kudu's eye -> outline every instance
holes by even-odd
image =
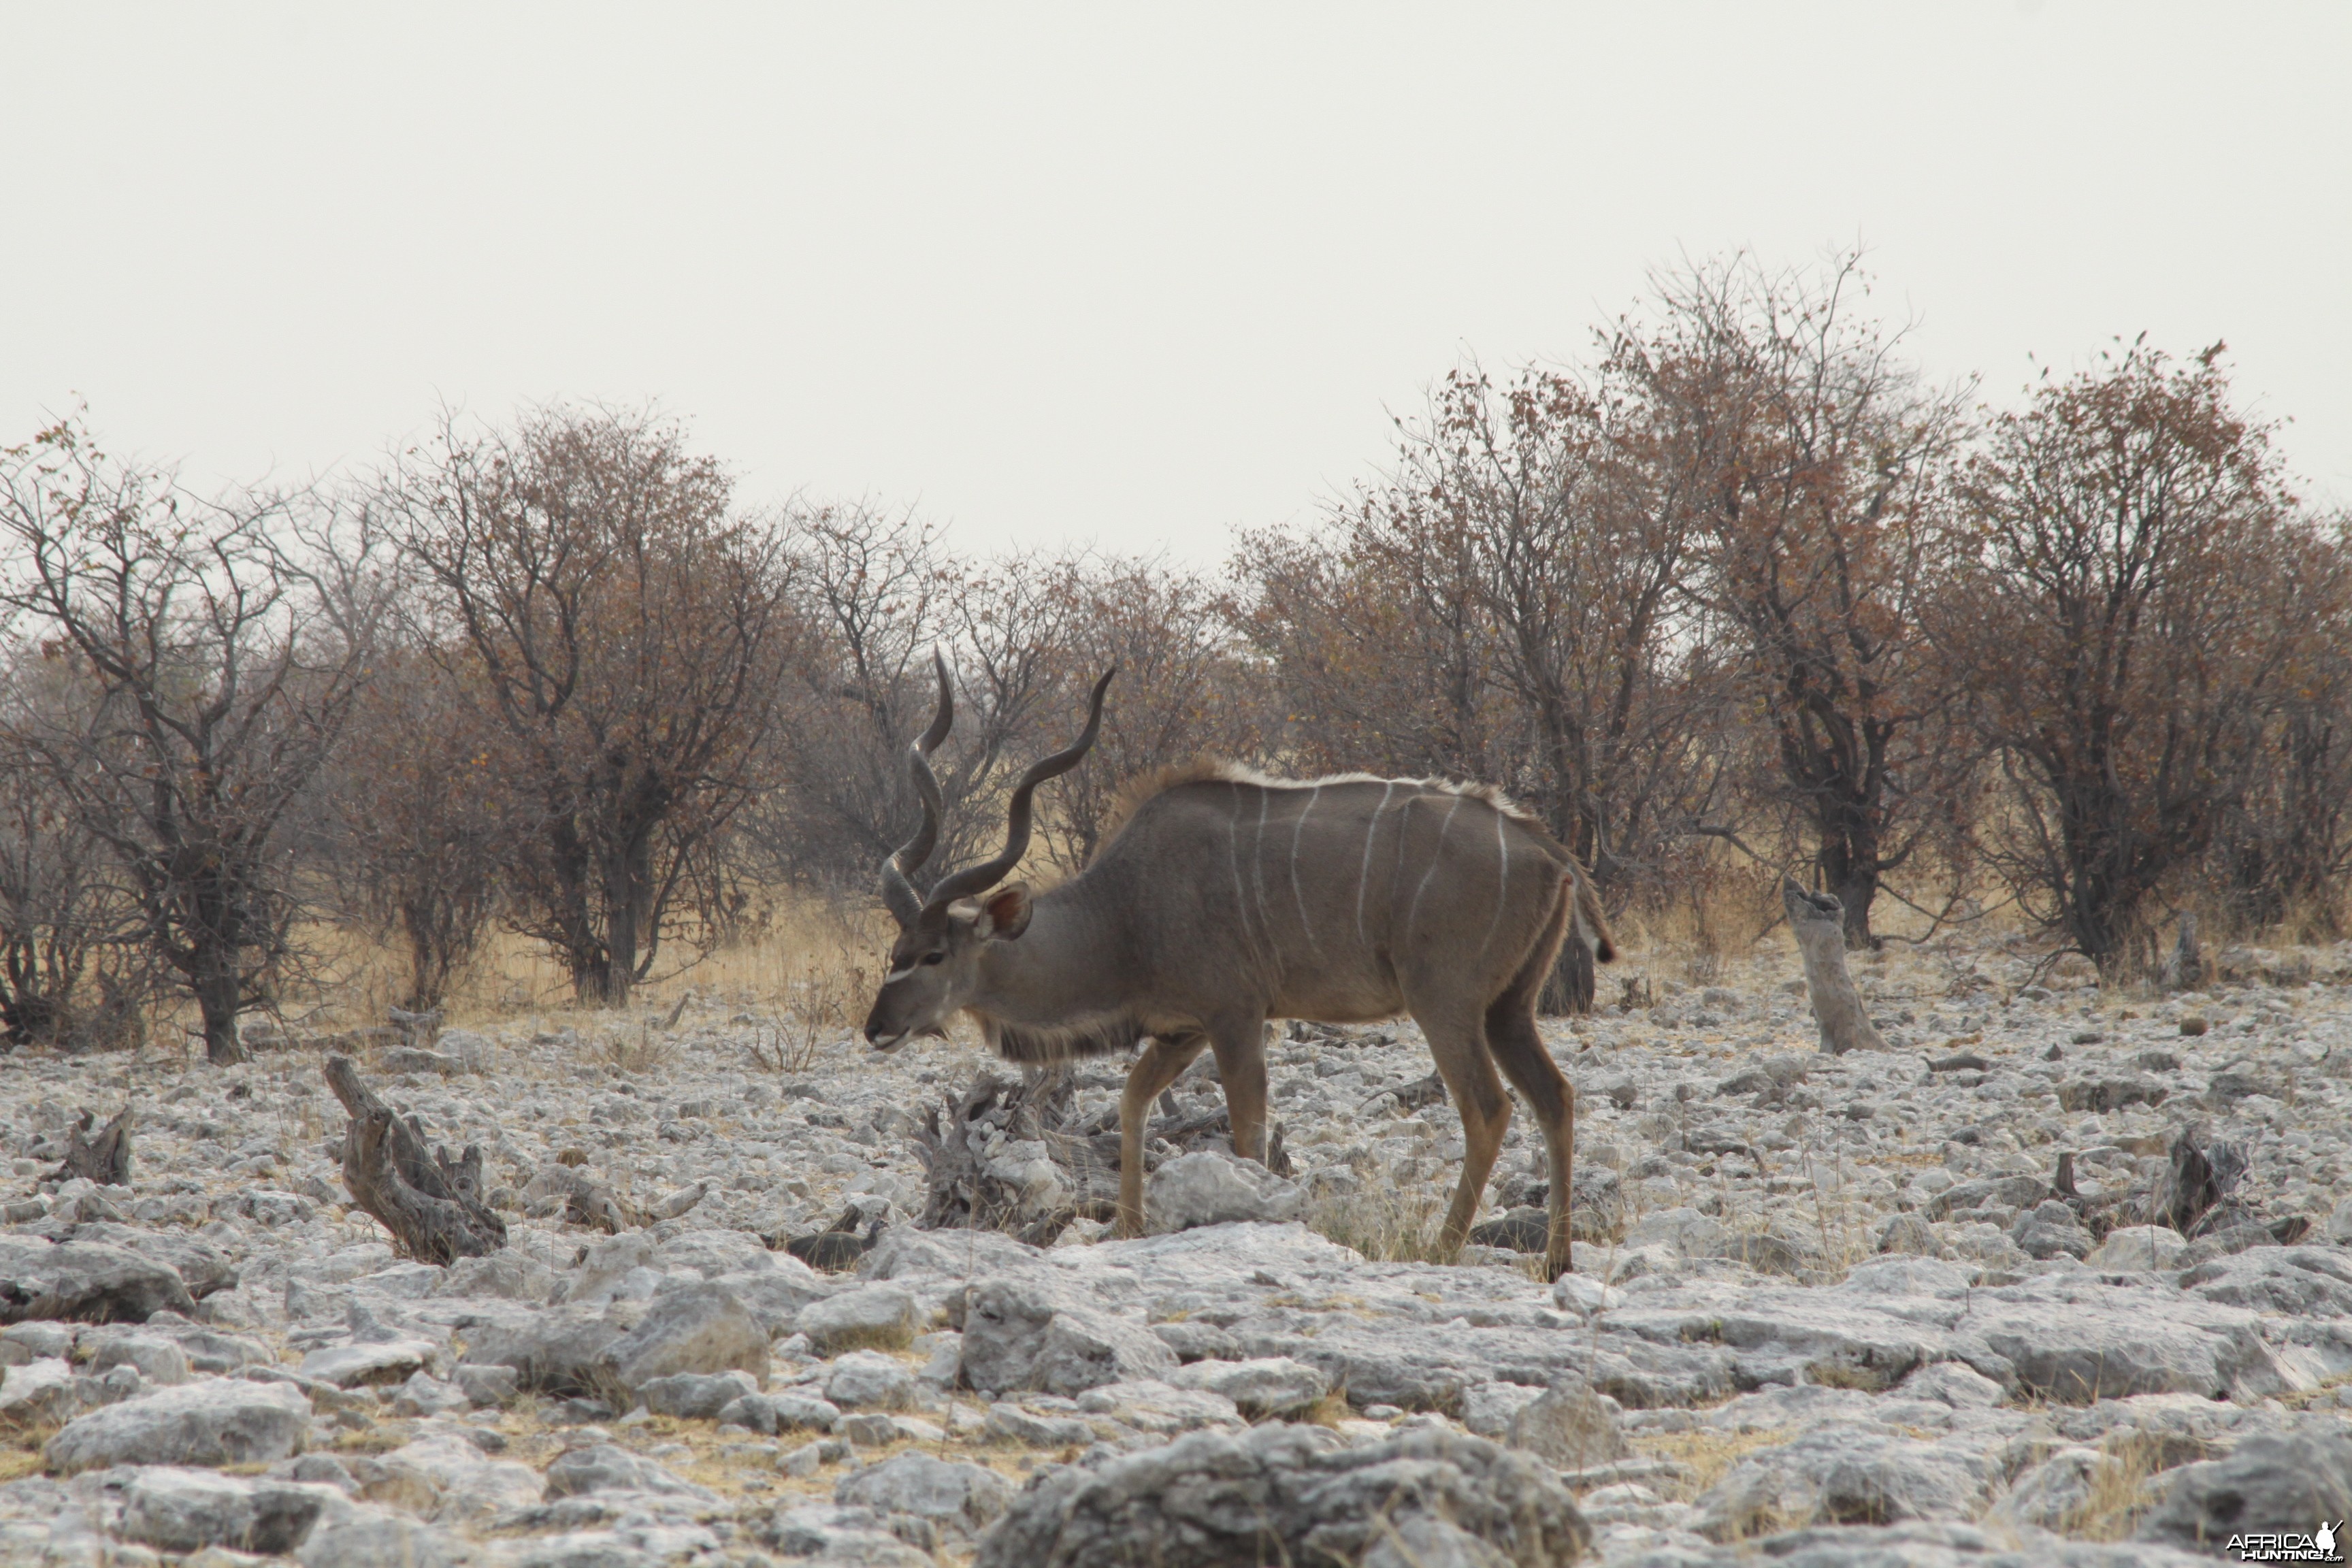
[[[937,964],[944,961],[945,954],[943,951],[934,951],[924,954],[919,963],[926,965]]]

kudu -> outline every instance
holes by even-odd
[[[1492,789],[1435,781],[1349,775],[1287,782],[1214,762],[1164,772],[1129,784],[1122,815],[1080,876],[1042,895],[1001,880],[1016,868],[1030,843],[1033,793],[1041,783],[1076,767],[1098,735],[1108,672],[1093,688],[1086,729],[1074,744],[1028,768],[1010,795],[1008,839],[997,857],[942,878],[925,898],[912,883],[937,844],[942,797],[928,759],[953,725],[953,694],[943,659],[934,721],[908,751],[910,773],[925,811],[922,826],[880,868],[884,898],[901,928],[864,1033],[882,1051],[969,1011],[1000,1057],[1028,1064],[1122,1052],[1149,1037],[1121,1097],[1120,1235],[1141,1232],[1144,1121],[1155,1100],[1205,1047],[1214,1052],[1237,1153],[1264,1159],[1267,1092],[1264,1024],[1271,1017],[1355,1024],[1410,1014],[1421,1026],[1462,1119],[1466,1152],[1439,1245],[1454,1255],[1474,1219],[1511,1115],[1496,1067],[1525,1097],[1546,1139],[1550,1183],[1548,1261],[1554,1275],[1569,1268],[1574,1094],[1537,1033],[1535,1001],[1568,931],[1581,925],[1603,963],[1615,957],[1612,937],[1580,865],[1535,821]]]

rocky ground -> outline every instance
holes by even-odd
[[[578,1014],[365,1048],[368,1081],[442,1145],[479,1144],[509,1245],[447,1268],[401,1259],[340,1182],[341,1113],[316,1047],[276,1038],[239,1068],[118,1058],[0,1061],[0,1142],[15,1173],[0,1215],[0,1563],[440,1563],[583,1568],[813,1558],[859,1563],[1544,1564],[2190,1563],[2239,1530],[2311,1531],[2352,1505],[2352,948],[2228,954],[2210,992],[2120,996],[1996,952],[1948,947],[1857,963],[1888,1051],[1824,1057],[1785,953],[1690,984],[1679,962],[1603,972],[1623,1003],[1547,1031],[1580,1092],[1578,1272],[1548,1285],[1506,1247],[1475,1247],[1455,1266],[1412,1261],[1458,1168],[1459,1123],[1412,1089],[1431,1065],[1412,1027],[1291,1031],[1271,1053],[1291,1178],[1163,1148],[1150,1192],[1162,1235],[1116,1243],[1082,1217],[1041,1249],[995,1231],[927,1230],[918,1121],[986,1066],[968,1043],[924,1044],[885,1060],[845,1042],[779,1068],[766,1014],[700,998],[672,1017]],[[2196,1240],[2147,1223],[2181,1133],[2247,1156]],[[1040,1215],[1066,1201],[1072,1178],[1053,1141],[980,1125],[976,1160]],[[83,1109],[108,1115],[136,1107],[130,1184],[46,1182]],[[579,1174],[604,1183],[651,1223],[611,1236],[565,1220],[565,1192]],[[1539,1147],[1521,1117],[1492,1189],[1494,1221],[1529,1203]],[[852,1270],[821,1273],[771,1244],[847,1220]],[[1116,1100],[1118,1063],[1080,1068],[1073,1114],[1098,1121]],[[1171,1112],[1214,1105],[1213,1081],[1177,1089]]]

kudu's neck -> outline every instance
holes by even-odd
[[[1129,998],[1118,954],[1123,927],[1118,912],[1084,875],[1036,899],[1028,928],[1017,940],[988,943],[981,957],[981,988],[969,1005],[977,1012],[1019,1026],[1043,1026],[1065,1024],[1085,1016],[1117,1011]]]

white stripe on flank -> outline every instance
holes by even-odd
[[[1315,936],[1305,903],[1298,870],[1298,858],[1301,836],[1306,819],[1318,799],[1321,786],[1319,783],[1312,786],[1309,798],[1295,821],[1289,867],[1295,901],[1302,927],[1315,952],[1320,956],[1319,942]]]
[[[1480,952],[1482,958],[1491,944],[1504,910],[1510,871],[1510,858],[1506,830],[1506,816],[1501,811],[1495,813],[1498,856],[1498,882],[1494,912],[1481,946]]]
[[[1372,857],[1378,825],[1396,785],[1396,781],[1384,781],[1382,797],[1369,824],[1360,875],[1359,893],[1356,909],[1356,925],[1360,942],[1368,942],[1364,925],[1364,907],[1369,878],[1369,866]]]
[[[1417,888],[1408,916],[1406,936],[1409,942],[1415,927],[1419,904],[1427,887],[1442,861],[1444,842],[1451,822],[1464,797],[1456,794],[1441,823],[1440,829],[1430,864]]]
[[[1252,879],[1255,898],[1259,925],[1272,941],[1271,922],[1266,907],[1263,869],[1264,837],[1271,791],[1261,787],[1258,791],[1259,811],[1253,852]]]
[[[1229,820],[1229,856],[1236,900],[1236,917],[1239,921],[1244,941],[1255,948],[1246,906],[1246,893],[1244,886],[1238,855],[1238,826],[1240,813],[1240,784],[1233,784],[1233,811]]]

